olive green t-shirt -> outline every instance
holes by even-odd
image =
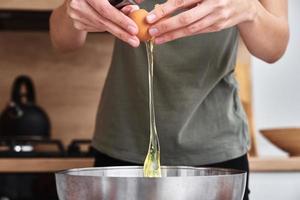
[[[218,32],[199,35],[180,39],[160,45],[154,47],[154,98],[157,130],[161,148],[161,164],[166,165],[202,165],[220,162],[238,157],[246,153],[249,146],[249,141],[247,120],[237,93],[238,86],[233,73],[235,65],[238,42],[238,29],[234,27]],[[119,40],[116,40],[111,65],[104,88],[96,120],[96,127],[92,145],[100,151],[112,157],[130,162],[143,163],[147,153],[149,141],[148,79],[147,74],[147,62],[146,49],[144,43],[138,48],[133,48]]]

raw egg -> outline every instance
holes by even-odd
[[[148,24],[146,20],[146,15],[147,17],[148,13],[147,11],[143,9],[139,9],[134,11],[129,14],[129,17],[137,24],[139,31],[137,35],[137,36],[140,40],[141,41],[147,41],[151,39],[151,37],[148,31],[150,24]]]

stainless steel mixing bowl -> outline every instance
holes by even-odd
[[[244,193],[246,181],[246,173],[242,171],[225,169],[211,168],[175,167],[168,166],[162,167],[162,178],[147,178],[143,177],[143,167],[114,167],[92,168],[73,169],[56,173],[56,182],[58,194],[60,200],[241,200]]]

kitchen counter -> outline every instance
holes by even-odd
[[[93,166],[94,160],[93,158],[0,158],[0,173],[7,173],[11,172],[15,173],[30,172],[53,172],[62,170],[67,169],[74,168],[89,167]]]
[[[74,168],[89,167],[93,166],[94,159],[90,158],[0,158],[0,173],[4,173],[13,172],[17,173],[26,172],[53,172],[66,169]],[[251,157],[250,160],[250,170],[253,172],[300,172],[300,157],[282,158],[271,157],[267,158]]]
[[[249,159],[250,163],[250,170],[254,172],[300,172],[300,157],[252,157]]]

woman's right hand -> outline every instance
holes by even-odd
[[[121,11],[112,6],[107,0],[67,0],[66,5],[68,15],[72,21],[75,28],[82,31],[91,32],[102,32],[107,31],[109,32],[118,38],[134,47],[138,47],[140,42],[136,35],[138,32],[138,28],[135,22],[128,17],[127,15],[134,10],[138,9],[138,6],[134,5],[130,5],[123,7]]]

